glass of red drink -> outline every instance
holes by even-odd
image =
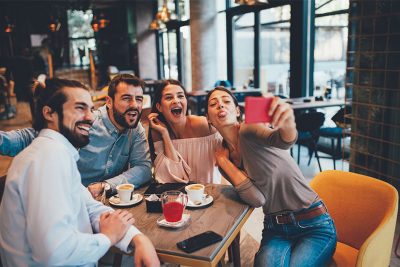
[[[165,191],[161,196],[163,212],[166,221],[170,223],[175,223],[181,221],[184,210],[186,206],[188,200],[187,195],[179,191]]]

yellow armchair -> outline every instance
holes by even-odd
[[[334,221],[337,229],[338,239],[337,247],[333,259],[333,266],[374,266],[389,266],[398,210],[398,192],[394,187],[387,183],[377,179],[355,173],[340,171],[324,171],[315,176],[311,182],[311,186],[319,195],[326,205],[330,214]]]

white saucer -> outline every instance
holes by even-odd
[[[171,228],[179,228],[187,224],[190,220],[190,214],[185,213],[182,215],[182,219],[180,221],[172,223],[166,221],[164,217],[160,218],[157,220],[157,224],[160,226]]]
[[[213,201],[213,197],[211,195],[205,194],[204,193],[202,203],[197,205],[195,204],[190,200],[188,200],[187,205],[187,207],[193,208],[197,208],[204,207],[212,203]]]
[[[132,197],[131,201],[125,203],[121,203],[119,198],[118,193],[117,195],[110,197],[109,202],[111,205],[121,207],[130,206],[138,203],[142,201],[143,200],[143,196],[139,194],[134,194]]]

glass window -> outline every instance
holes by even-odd
[[[163,39],[164,61],[164,72],[165,78],[178,79],[177,57],[177,53],[176,36],[175,30],[172,30],[162,33]]]
[[[234,49],[234,87],[239,88],[246,86],[253,80],[254,66],[254,13],[247,13],[242,15],[234,16],[233,21],[234,35],[233,39]]]
[[[226,49],[227,45],[226,38],[226,16],[225,12],[222,12],[217,14],[217,49],[218,49],[216,65],[217,63],[217,80],[227,80],[227,53]]]
[[[70,53],[70,64],[79,66],[89,65],[89,49],[96,51],[96,44],[93,30],[91,26],[91,23],[93,16],[92,10],[83,11],[73,10],[68,10],[67,14],[68,18],[69,44]]]
[[[332,97],[343,98],[345,93],[344,84],[346,69],[346,59],[348,32],[348,13],[346,12],[340,14],[323,16],[323,13],[348,9],[349,5],[349,1],[337,0],[330,1],[324,0],[316,0],[315,36],[314,61],[314,84],[315,86],[314,95],[321,95],[325,92],[326,88],[332,88]]]
[[[269,92],[286,96],[290,95],[289,83],[290,57],[290,5],[263,10],[260,13],[261,28],[260,33],[260,65],[260,88]]]
[[[188,25],[189,26],[184,26],[180,28],[180,35],[182,46],[182,83],[189,91],[192,86],[191,82],[192,80],[191,73],[191,54],[190,33],[190,26]]]

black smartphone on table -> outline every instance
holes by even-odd
[[[182,250],[188,253],[191,253],[198,250],[213,244],[219,242],[223,239],[222,236],[212,231],[208,231],[203,233],[202,233],[177,243],[177,247]]]

